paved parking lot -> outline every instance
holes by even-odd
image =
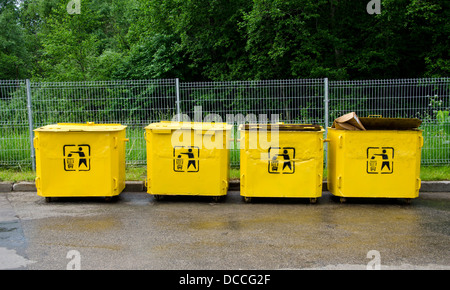
[[[92,269],[366,269],[366,265],[380,265],[381,269],[450,269],[450,193],[423,193],[409,205],[400,200],[364,199],[349,200],[345,205],[333,200],[327,191],[316,204],[309,204],[309,200],[281,199],[257,199],[249,204],[243,202],[238,192],[230,192],[224,201],[215,204],[210,198],[198,197],[169,197],[157,202],[147,193],[122,193],[118,199],[110,202],[97,198],[66,198],[47,203],[33,192],[0,193],[0,269],[62,269],[71,268]]]

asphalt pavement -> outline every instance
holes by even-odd
[[[450,192],[423,193],[410,204],[398,199],[349,199],[343,205],[326,191],[316,204],[310,204],[308,199],[253,199],[252,203],[243,202],[238,192],[231,191],[223,201],[215,202],[210,198],[191,196],[166,197],[156,202],[152,196],[142,192],[124,192],[118,198],[108,202],[101,198],[59,198],[48,203],[34,192],[14,192],[0,193],[0,269],[194,269],[365,269],[369,267],[377,267],[383,269],[450,269]]]

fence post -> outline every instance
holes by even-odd
[[[36,169],[35,158],[35,152],[33,142],[34,137],[33,126],[32,110],[31,89],[31,84],[29,79],[26,79],[26,83],[27,103],[28,120],[29,126],[29,133],[30,151],[32,166],[33,171],[37,170]]]
[[[176,97],[177,121],[180,122],[181,120],[180,103],[180,91],[179,82],[179,78],[177,78],[175,79],[176,93]]]
[[[328,78],[324,78],[324,117],[325,135],[327,139],[328,131],[328,127],[329,109],[329,102],[328,95],[329,91],[328,84]],[[324,156],[325,168],[327,168],[327,156],[328,146],[328,142],[325,142],[324,147],[324,151],[325,155]]]

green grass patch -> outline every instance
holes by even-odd
[[[450,166],[422,166],[421,169],[420,176],[421,180],[426,181],[435,181],[450,180]]]
[[[35,177],[35,173],[31,170],[27,169],[22,169],[0,168],[0,181],[10,182],[29,181],[34,181]],[[450,180],[450,166],[422,166],[420,176],[421,180],[426,181],[435,181]],[[135,166],[137,167],[128,166],[126,170],[126,180],[131,181],[144,181],[146,178],[147,170],[145,166]],[[238,180],[240,177],[240,168],[230,168],[230,180]],[[327,178],[327,171],[325,168],[323,176],[324,180]]]
[[[0,182],[5,181],[9,182],[30,181],[34,181],[36,176],[34,171],[30,170],[8,169],[1,169],[0,167]]]
[[[144,181],[146,180],[147,168],[145,167],[130,167],[130,166],[126,168],[126,170],[125,175],[126,173],[125,179],[128,181]]]
[[[230,179],[232,180],[236,180],[240,179],[240,169],[238,168],[231,168],[230,171]]]

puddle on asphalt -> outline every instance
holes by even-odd
[[[25,267],[30,264],[37,263],[34,261],[32,261],[25,258],[17,254],[16,250],[12,250],[2,247],[0,247],[0,270],[9,269],[16,269],[20,268]]]

